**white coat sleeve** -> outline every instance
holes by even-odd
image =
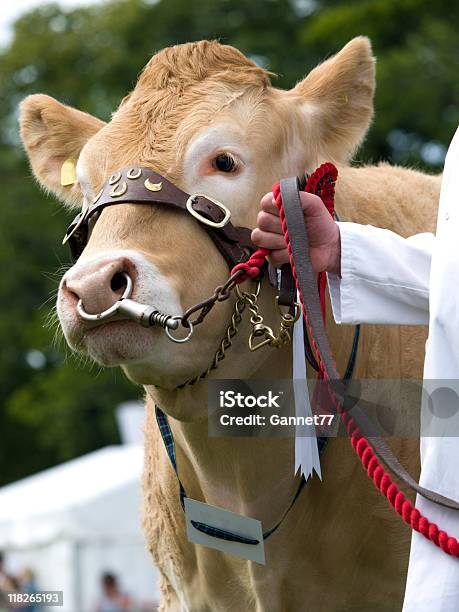
[[[328,275],[329,285],[333,314],[336,322],[349,324],[370,323],[404,325],[427,325],[429,320],[429,284],[431,256],[435,238],[434,234],[428,233],[417,234],[406,239],[391,231],[371,226],[340,221],[341,249],[341,277],[332,274]]]
[[[457,247],[459,231],[459,127],[447,153],[442,181],[437,227],[437,240],[432,260],[430,285],[431,289],[429,330],[424,371],[424,386],[430,393],[423,393],[421,424],[432,422],[433,413],[437,415],[435,430],[431,436],[428,429],[423,431],[424,435],[421,439],[421,467],[420,484],[459,501],[459,413],[457,396],[459,392],[459,251]],[[417,532],[413,532],[403,612],[457,612],[459,608],[459,558],[446,554]],[[451,536],[459,539],[459,512],[436,505],[417,495],[416,506],[420,512]]]

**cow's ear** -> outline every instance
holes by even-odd
[[[78,183],[72,181],[71,173],[72,167],[76,162],[85,143],[104,126],[104,122],[90,115],[65,105],[46,95],[38,94],[26,97],[20,105],[20,134],[31,165],[32,170],[39,183],[47,190],[55,194],[69,206],[76,206],[81,205],[81,192]],[[62,165],[68,160],[66,177],[61,177]]]
[[[320,152],[320,156],[339,162],[347,161],[361,143],[370,125],[373,114],[373,101],[375,85],[375,61],[369,39],[365,37],[357,37],[352,40],[337,54],[316,67],[290,92],[296,103],[300,105],[301,111],[307,122],[308,131],[316,140],[315,144]]]

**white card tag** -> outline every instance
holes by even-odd
[[[184,502],[188,541],[227,553],[245,559],[266,565],[263,535],[261,521],[237,514],[221,508],[217,507],[185,497]],[[258,540],[258,544],[254,545],[228,541],[201,532],[191,524],[192,520],[245,537]]]

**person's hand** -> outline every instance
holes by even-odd
[[[318,196],[304,192],[300,192],[300,198],[304,214],[305,222],[309,240],[310,256],[315,273],[325,271],[340,275],[341,261],[341,255],[340,234],[338,225],[333,219]],[[256,246],[272,250],[269,260],[276,267],[289,262],[289,258],[280,220],[272,192],[263,197],[261,201],[261,210],[258,215],[257,226],[252,232],[252,240]]]

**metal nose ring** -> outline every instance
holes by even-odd
[[[87,313],[84,307],[81,298],[78,302],[76,308],[79,315],[83,320],[90,321],[101,321],[109,318],[117,314],[119,309],[120,301],[131,296],[133,287],[133,283],[131,277],[127,273],[123,272],[122,274],[126,280],[126,287],[121,298],[110,307],[104,311],[100,313],[94,314]]]

